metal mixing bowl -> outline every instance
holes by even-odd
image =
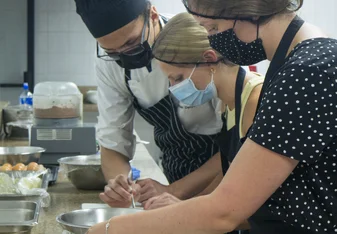
[[[91,226],[95,225],[95,224],[109,220],[112,217],[123,215],[132,214],[143,211],[142,210],[136,209],[112,208],[106,208],[102,209],[93,209],[77,210],[59,215],[55,220],[61,225],[63,229],[76,234],[85,234]]]
[[[0,147],[0,166],[6,163],[10,163],[10,164],[14,165],[18,163],[22,163],[26,165],[30,163],[31,162],[38,162],[42,153],[46,150],[40,147]]]
[[[60,169],[66,173],[68,178],[71,182],[77,189],[90,190],[103,190],[106,183],[101,167],[101,159],[100,155],[88,155],[84,156],[65,157],[58,160],[60,165]]]

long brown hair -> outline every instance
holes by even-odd
[[[276,15],[289,13],[297,11],[303,6],[304,0],[185,0],[185,3],[189,9],[193,12],[201,14],[207,16],[224,17],[231,18],[244,18],[248,17],[253,18],[260,17],[263,19],[267,19],[271,17]]]

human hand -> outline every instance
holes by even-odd
[[[104,192],[99,194],[100,199],[111,207],[123,208],[127,208],[131,206],[131,194],[133,194],[135,202],[139,200],[140,196],[140,192],[141,186],[131,181],[124,175],[118,175],[115,179],[111,179],[105,187]]]
[[[143,179],[145,180],[141,180],[137,181],[137,184],[140,185],[141,189],[140,190],[140,195],[139,202],[143,203],[144,202],[153,197],[159,196],[165,192],[170,192],[169,186],[167,186],[163,185],[156,181],[151,179]]]
[[[162,195],[155,197],[152,198],[145,202],[144,207],[145,210],[150,210],[159,208],[175,204],[181,201],[181,200],[172,195],[168,193],[163,193]]]

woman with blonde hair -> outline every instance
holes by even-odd
[[[211,194],[181,202],[177,204],[159,209],[128,216],[117,217],[93,227],[93,233],[126,234],[137,233],[156,234],[192,234],[221,233],[233,230],[244,220],[249,218],[249,223],[263,229],[265,224],[255,215],[260,208],[269,214],[276,215],[287,227],[293,227],[295,231],[285,233],[337,233],[337,107],[337,64],[336,60],[337,48],[337,41],[329,37],[316,27],[305,22],[297,16],[296,12],[303,4],[303,0],[186,0],[184,2],[190,13],[194,14],[194,18],[208,30],[211,46],[233,63],[240,65],[249,65],[268,59],[271,63],[264,83],[255,118],[246,140],[235,157],[221,183]]]

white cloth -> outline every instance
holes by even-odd
[[[132,102],[132,97],[125,84],[124,71],[117,63],[100,59],[96,59],[96,67],[98,91],[98,105],[99,113],[97,129],[97,138],[99,143],[104,147],[118,152],[132,159],[135,151],[135,137],[133,134],[133,123],[135,112]],[[160,69],[157,60],[152,60],[152,73],[148,72],[147,68],[136,69],[131,71],[131,81],[129,81],[130,88],[137,99],[142,108],[148,108],[154,105],[169,94],[168,88],[169,86],[169,80]],[[179,118],[186,130],[192,133],[210,135],[220,132],[222,127],[221,112],[221,101],[217,99],[198,107],[186,109],[182,108],[177,102],[177,109]]]

